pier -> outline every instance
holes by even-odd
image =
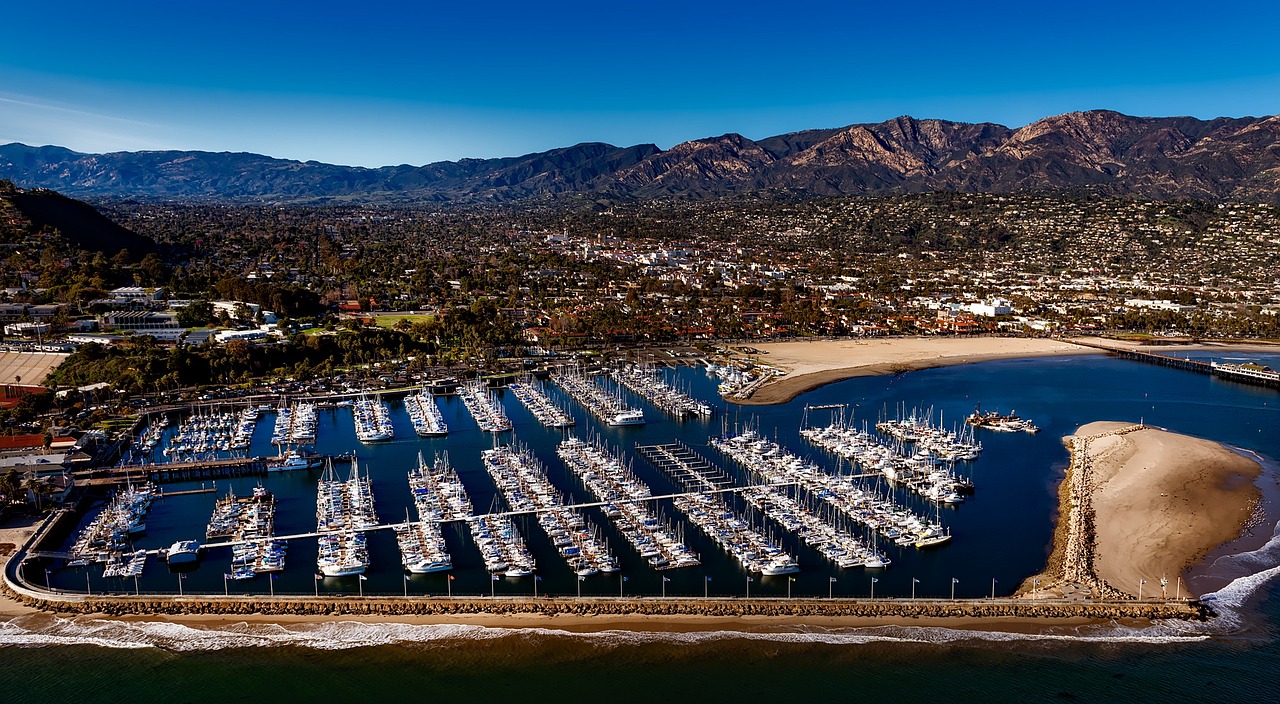
[[[201,481],[267,475],[267,460],[260,458],[234,458],[230,459],[152,464],[126,465],[122,467],[101,468],[77,474],[77,480],[86,479],[90,485],[106,485],[148,481],[156,483],[190,481]]]
[[[1280,389],[1280,376],[1268,376],[1238,373],[1206,361],[1131,349],[1124,349],[1097,343],[1072,340],[1074,344],[1101,350],[1119,358],[1204,374],[1237,382],[1275,389]]]

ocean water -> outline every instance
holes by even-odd
[[[1142,630],[1113,625],[1035,635],[970,633],[939,628],[792,629],[784,633],[711,632],[676,634],[610,632],[581,634],[552,630],[344,623],[281,627],[243,624],[210,631],[166,624],[129,624],[38,615],[0,625],[0,691],[4,701],[180,701],[368,699],[385,696],[499,696],[543,700],[581,695],[628,701],[678,694],[718,701],[749,696],[894,697],[939,696],[953,701],[1105,699],[1144,695],[1170,701],[1235,698],[1253,702],[1274,699],[1269,675],[1280,662],[1277,638],[1280,537],[1239,555],[1223,556],[1191,582],[1224,615],[1210,624],[1160,624]],[[634,458],[635,470],[659,492],[675,488],[634,453],[635,444],[681,439],[726,469],[733,468],[707,444],[708,436],[750,424],[818,463],[835,468],[835,459],[807,445],[798,433],[805,405],[848,404],[858,422],[912,407],[931,408],[950,426],[975,408],[1014,410],[1042,427],[1038,435],[981,433],[986,450],[968,469],[978,489],[967,503],[938,513],[955,535],[951,544],[927,552],[886,546],[895,564],[877,572],[876,595],[909,595],[912,577],[920,579],[919,595],[946,595],[954,576],[961,597],[1006,593],[1043,565],[1051,539],[1056,485],[1068,459],[1060,438],[1092,420],[1140,421],[1257,452],[1275,482],[1274,457],[1280,457],[1280,393],[1193,374],[1098,356],[992,362],[839,382],[777,407],[727,408],[713,421],[672,422],[647,405],[644,428],[601,428],[569,401],[581,434],[596,433]],[[418,456],[447,450],[481,511],[495,495],[478,457],[494,440],[480,433],[456,399],[441,402],[452,433],[444,440],[419,440],[397,407],[397,441],[364,449],[355,441],[349,410],[321,411],[321,452],[357,451],[372,477],[381,518],[397,521],[410,503],[404,474]],[[702,567],[668,572],[668,594],[743,594],[746,575],[709,540],[688,525],[685,537],[704,559]],[[157,501],[139,546],[151,548],[202,535],[215,495],[200,494]],[[798,555],[803,570],[791,586],[795,595],[824,595],[832,575],[836,595],[866,596],[872,571],[836,569],[780,530],[774,534]],[[662,584],[600,515],[590,513],[622,560],[625,585],[615,576],[595,576],[582,585],[584,594],[657,594]],[[579,501],[589,497],[553,453],[561,432],[544,430],[509,394],[502,399],[521,440],[542,460],[554,482]],[[292,472],[265,480],[279,501],[278,533],[305,532],[314,528],[314,476]],[[544,577],[539,592],[572,594],[577,581],[532,520],[525,531]],[[400,593],[404,585],[392,534],[371,537],[372,560],[366,593]],[[454,593],[487,594],[490,582],[464,529],[447,533],[457,566]],[[314,543],[296,540],[276,592],[310,593],[314,588]],[[183,584],[184,591],[221,593],[228,555],[211,553]],[[177,578],[157,562],[137,582],[141,592],[177,591]],[[714,384],[701,370],[684,369],[680,380],[706,399],[715,399]],[[409,582],[410,593],[445,593],[444,575],[422,575]],[[66,569],[53,575],[54,586],[83,590],[86,572]],[[756,578],[751,593],[786,595],[787,581]],[[494,585],[500,593],[531,593],[530,580],[504,580]],[[270,415],[261,422],[254,454],[269,454]],[[237,592],[265,593],[268,585],[262,578],[229,585]],[[90,571],[92,588],[133,591],[133,582],[113,584]],[[354,594],[358,583],[326,579],[321,590]],[[235,481],[236,493],[248,492],[256,480]],[[1276,529],[1266,524],[1259,544]]]

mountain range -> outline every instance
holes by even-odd
[[[1280,203],[1280,116],[1202,119],[1187,117],[1137,117],[1099,110],[1051,116],[1017,129],[991,123],[974,124],[903,116],[883,123],[801,131],[757,140],[730,134],[685,142],[664,150],[650,144],[620,147],[602,143],[586,143],[523,156],[368,168],[279,159],[250,153],[155,151],[85,154],[54,146],[33,147],[17,143],[0,146],[0,176],[24,187],[48,187],[75,197],[284,202],[415,202],[497,203],[534,199],[715,198],[743,194],[794,197],[912,193],[934,191],[984,192],[1069,191],[1163,199],[1183,197]]]

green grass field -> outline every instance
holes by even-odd
[[[395,327],[401,319],[407,319],[410,324],[428,322],[434,319],[435,315],[425,314],[392,314],[388,315],[380,315],[375,318],[376,324],[380,327],[391,329]]]

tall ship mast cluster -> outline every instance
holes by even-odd
[[[923,414],[914,408],[910,415],[900,414],[898,418],[882,420],[876,424],[877,431],[905,443],[914,443],[917,451],[927,453],[940,460],[948,462],[977,459],[982,449],[982,444],[972,437],[972,432],[963,431],[959,432],[944,430],[941,421],[935,426],[932,419],[932,410]]]
[[[948,541],[950,536],[939,523],[926,520],[896,504],[860,487],[852,477],[828,474],[778,445],[749,430],[737,435],[713,439],[712,444],[733,459],[763,482],[776,484],[796,483],[834,507],[848,518],[898,545],[924,547]]]
[[[278,409],[271,442],[276,445],[305,444],[314,443],[316,439],[317,417],[317,408],[314,403],[300,402],[291,407],[283,406]]]
[[[512,427],[511,423],[497,398],[491,391],[487,389],[483,381],[476,380],[462,385],[458,390],[458,394],[467,410],[483,432],[499,433],[510,431]]]
[[[372,399],[361,397],[354,402],[353,409],[353,415],[357,439],[363,443],[369,443],[386,441],[394,439],[394,428],[391,420],[389,405],[380,398]]]
[[[550,428],[565,428],[574,426],[575,422],[571,415],[565,410],[550,400],[538,382],[531,379],[527,379],[523,381],[510,383],[508,387],[516,397],[539,421],[544,426]]]
[[[225,497],[216,501],[214,510],[206,530],[206,539],[226,539],[234,542],[230,578],[237,580],[253,578],[259,572],[277,572],[283,570],[287,543],[273,539],[276,503],[273,495],[263,487],[257,486],[250,497],[237,497],[231,492]]]
[[[710,405],[695,399],[688,394],[670,385],[655,368],[637,365],[615,368],[612,373],[613,378],[626,388],[643,397],[668,414],[678,419],[682,419],[688,416],[710,417],[714,411]]]
[[[964,501],[964,494],[974,490],[971,482],[955,475],[953,465],[939,463],[926,452],[908,454],[900,442],[892,445],[864,430],[858,430],[834,422],[823,428],[804,428],[799,432],[812,444],[853,462],[863,471],[882,474],[892,483],[905,487],[926,499],[938,503],[956,504]]]
[[[563,369],[551,373],[550,378],[567,393],[592,414],[609,426],[640,425],[645,423],[642,410],[629,408],[618,394],[610,394],[576,368],[567,370]]]
[[[508,445],[482,452],[484,465],[510,507],[514,512],[536,512],[538,521],[564,559],[579,576],[587,576],[602,572],[617,572],[619,567],[604,542],[581,514],[565,506],[558,490],[551,484],[538,460],[527,450],[516,451]]]
[[[363,531],[377,526],[371,482],[368,477],[359,475],[358,462],[353,461],[351,473],[346,481],[337,480],[330,465],[317,486],[317,532],[324,533],[319,540],[318,568],[325,577],[332,577],[363,574],[369,563],[366,535]]]
[[[464,520],[472,515],[471,504],[457,474],[448,463],[447,455],[437,456],[433,465],[427,465],[419,454],[418,466],[408,472],[408,481],[419,520],[415,524],[408,521],[395,529],[404,567],[411,573],[428,573],[449,570],[453,566],[440,525],[441,521]]]
[[[442,437],[448,434],[447,426],[431,392],[424,389],[417,393],[406,396],[404,403],[408,415],[417,435],[421,437]]]
[[[130,536],[143,533],[146,529],[146,515],[155,497],[154,488],[150,483],[127,486],[124,491],[117,493],[92,521],[81,530],[70,551],[72,557],[68,566],[83,566],[92,561],[107,562],[115,555],[130,552],[129,547]]]
[[[190,461],[213,458],[219,453],[243,454],[249,449],[259,413],[253,408],[248,408],[241,412],[194,413],[188,417],[175,429],[163,451],[168,461]]]
[[[154,419],[150,419],[138,437],[134,442],[131,450],[133,454],[149,458],[163,440],[165,431],[171,424],[170,418],[164,414],[159,414]]]
[[[510,516],[479,515],[468,519],[468,526],[473,539],[481,551],[487,570],[494,575],[502,574],[508,577],[523,577],[533,575],[537,564]]]
[[[648,486],[638,479],[617,455],[608,453],[598,446],[571,436],[559,445],[557,454],[599,501],[606,502],[602,509],[606,516],[614,520],[623,535],[653,568],[660,570],[700,565],[700,561],[696,554],[685,545],[682,538],[648,509],[646,500],[652,495]]]
[[[725,488],[732,481],[706,460],[682,444],[674,443],[669,445],[643,446],[638,449],[649,461],[691,493],[673,498],[673,504],[748,571],[769,576],[796,573],[800,568],[794,559],[728,505],[718,493],[692,493],[713,491]]]

